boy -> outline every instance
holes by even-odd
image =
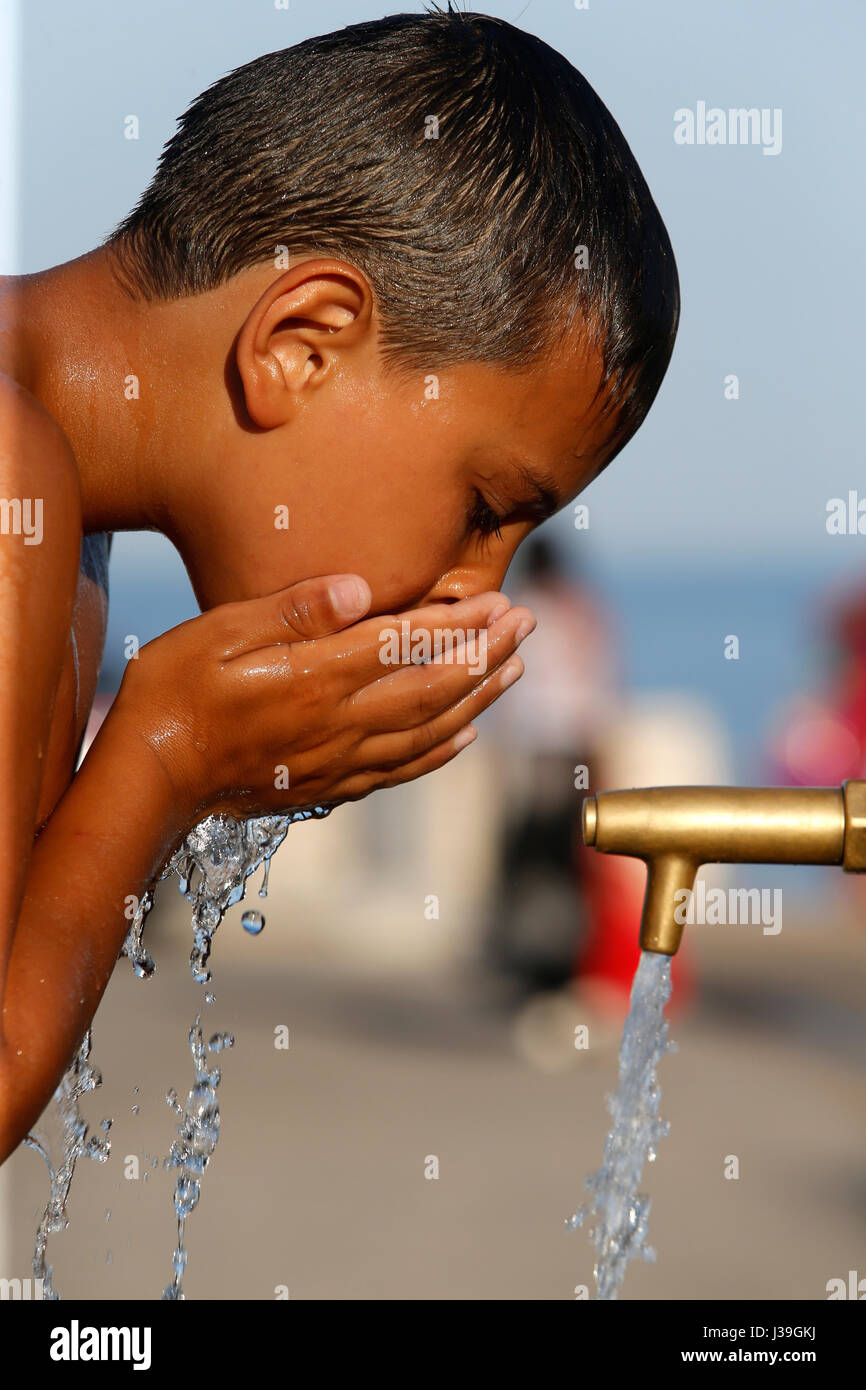
[[[523,669],[515,648],[535,623],[528,609],[511,609],[499,589],[516,547],[541,521],[581,491],[629,440],[649,410],[670,359],[680,311],[676,267],[664,225],[621,132],[588,84],[558,53],[503,21],[448,9],[355,26],[255,60],[217,82],[191,105],[139,204],[103,246],[71,263],[0,283],[1,616],[0,877],[0,1162],[15,1148],[45,1105],[98,1005],[125,934],[124,899],[151,884],[181,836],[208,812],[246,817],[359,798],[442,766],[475,736],[471,722]],[[118,529],[159,529],[179,548],[204,613],[148,644],[128,666],[118,695],[79,772],[72,776],[105,641],[107,535]],[[380,635],[407,621],[414,636],[486,633],[486,671],[467,661],[385,667]]]

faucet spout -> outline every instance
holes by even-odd
[[[671,956],[680,946],[684,921],[682,890],[692,890],[698,867],[709,862],[736,862],[840,865],[849,872],[866,872],[866,781],[849,780],[839,788],[733,787],[708,786],[660,787],[598,792],[582,802],[583,842],[601,852],[636,856],[648,865],[648,877],[640,933],[641,949]]]
[[[681,941],[685,920],[681,910],[683,890],[692,891],[699,864],[684,855],[670,853],[657,856],[649,860],[647,881],[640,932],[641,949],[671,956],[676,953]]]

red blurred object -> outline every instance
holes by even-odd
[[[824,614],[823,624],[836,648],[836,662],[824,681],[824,689],[798,697],[790,702],[782,718],[780,731],[772,750],[773,767],[785,780],[796,785],[837,785],[849,778],[860,778],[866,775],[866,593],[859,591],[832,605]]]
[[[838,639],[847,657],[841,675],[839,694],[839,707],[841,716],[858,741],[861,761],[860,768],[861,775],[866,762],[866,593],[860,593],[843,604],[837,615],[836,628]]]

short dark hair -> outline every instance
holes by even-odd
[[[361,23],[262,56],[223,76],[193,101],[164,150],[149,188],[108,239],[122,286],[134,299],[164,300],[211,290],[246,268],[275,257],[277,247],[349,259],[367,275],[379,303],[383,363],[401,373],[472,361],[528,370],[576,329],[603,356],[602,415],[613,414],[606,464],[637,430],[653,402],[670,360],[679,318],[679,282],[669,237],[643,176],[617,124],[584,77],[549,45],[500,19],[452,8]],[[577,268],[576,247],[587,247],[587,268]]]

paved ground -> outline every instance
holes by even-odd
[[[188,1229],[187,1297],[273,1298],[276,1285],[287,1285],[292,1299],[570,1299],[576,1284],[591,1284],[592,1250],[585,1232],[566,1233],[562,1221],[582,1199],[583,1176],[599,1164],[606,1127],[604,1095],[615,1083],[615,1052],[601,1044],[577,1055],[571,1045],[572,1014],[546,1040],[554,1070],[540,1070],[517,1044],[513,1012],[496,992],[468,979],[367,977],[267,951],[266,934],[221,963],[218,937],[209,1030],[232,1029],[238,1044],[223,1060],[222,1137]],[[699,941],[703,987],[695,1009],[671,1028],[681,1051],[664,1059],[660,1080],[671,1133],[644,1179],[653,1199],[650,1231],[658,1262],[630,1267],[624,1299],[823,1298],[828,1279],[866,1268],[866,932],[830,925],[788,929],[779,937],[733,941],[721,928]],[[61,1294],[90,1298],[157,1298],[169,1277],[174,1237],[170,1175],[147,1166],[172,1141],[172,1115],[163,1098],[169,1085],[184,1093],[192,1074],[185,1034],[204,993],[189,979],[182,923],[162,921],[154,981],[140,983],[122,961],[96,1021],[93,1056],[104,1072],[105,1087],[87,1102],[89,1117],[116,1116],[110,1164],[85,1163],[76,1178],[68,1231],[54,1238],[49,1250]],[[22,1149],[9,1161],[7,1179],[14,1205],[7,1275],[26,1275],[44,1182],[41,1159]],[[124,1155],[137,1155],[148,1181],[124,1179]],[[739,1180],[722,1175],[727,1154],[739,1157]],[[290,1029],[289,1051],[272,1046],[279,1024]],[[423,1176],[431,1154],[439,1158],[438,1180]]]

